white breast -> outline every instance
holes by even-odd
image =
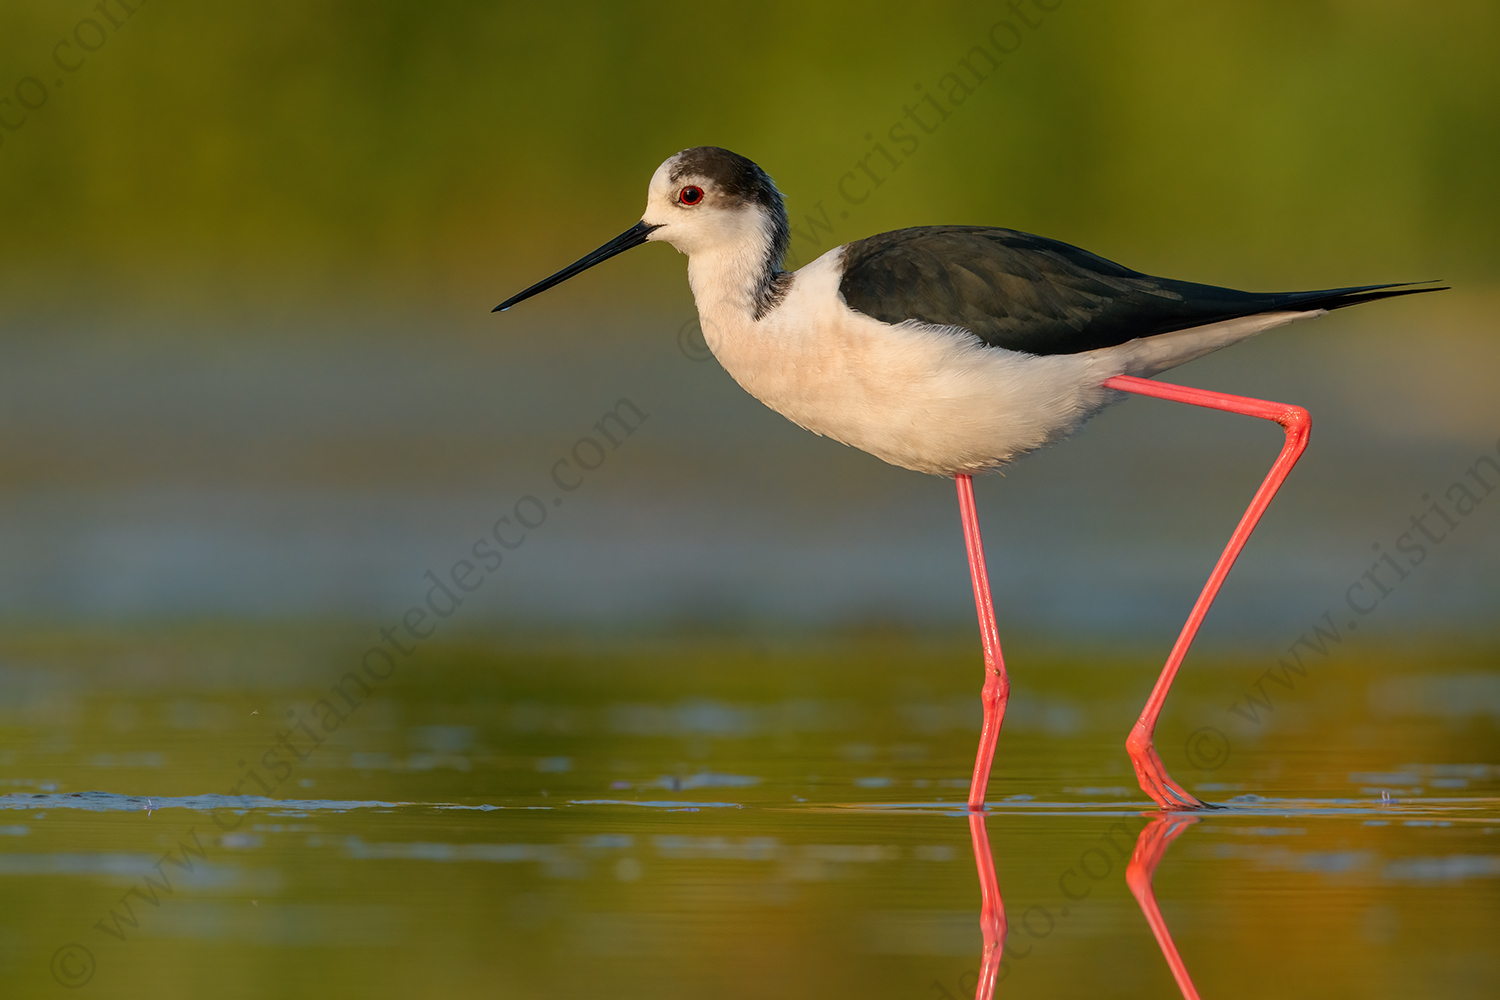
[[[731,302],[698,301],[706,342],[727,371],[752,395],[801,426],[912,470],[946,475],[989,470],[1067,434],[1105,404],[1111,394],[1099,384],[1121,370],[1109,370],[1114,362],[1088,354],[1038,357],[986,346],[966,330],[910,322],[892,326],[849,309],[838,293],[841,247],[800,269],[784,301],[758,322]],[[693,289],[716,284],[694,259]]]

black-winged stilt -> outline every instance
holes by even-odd
[[[835,248],[793,273],[779,270],[791,236],[782,196],[768,175],[749,159],[717,147],[695,147],[671,156],[653,175],[642,220],[585,257],[495,307],[500,312],[625,250],[653,241],[666,242],[688,256],[688,274],[707,344],[727,371],[753,396],[806,429],[856,447],[898,466],[955,478],[986,664],[983,725],[969,798],[970,810],[981,810],[1008,692],[970,478],[1068,435],[1125,391],[1272,420],[1284,427],[1287,441],[1210,575],[1126,744],[1142,788],[1165,810],[1206,807],[1171,778],[1151,743],[1154,728],[1175,675],[1218,590],[1255,525],[1306,445],[1310,418],[1300,407],[1155,382],[1149,377],[1271,328],[1373,300],[1442,289],[1391,284],[1287,293],[1253,293],[1144,275],[1067,244],[1007,229],[977,226],[918,227],[881,234]]]

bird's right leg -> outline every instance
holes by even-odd
[[[1169,384],[1130,376],[1116,376],[1103,382],[1106,387],[1275,421],[1286,431],[1283,448],[1236,528],[1194,606],[1126,743],[1142,789],[1165,810],[1210,808],[1171,779],[1153,745],[1151,737],[1174,678],[1200,626],[1230,570],[1269,503],[1305,449],[1310,431],[1310,418],[1306,410],[1296,406]]]

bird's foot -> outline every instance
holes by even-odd
[[[1126,744],[1141,788],[1165,811],[1181,811],[1214,809],[1219,807],[1204,802],[1185,790],[1169,775],[1148,734],[1138,727],[1132,730]]]

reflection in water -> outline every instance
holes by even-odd
[[[1185,1000],[1198,1000],[1199,995],[1180,956],[1156,901],[1152,881],[1157,867],[1172,842],[1200,819],[1196,816],[1170,813],[1155,816],[1140,833],[1126,873],[1127,882],[1149,924]],[[1007,923],[983,813],[970,813],[969,820],[974,855],[981,891],[980,925],[984,941],[980,974],[975,993],[976,1000],[989,1000],[993,997],[1002,962]]]
[[[1003,954],[1003,945],[1007,927],[1006,918],[988,838],[983,813],[975,812],[969,815],[972,843],[981,891],[981,910],[980,923],[984,944],[979,981],[976,988],[976,1000],[989,1000],[993,995]]]
[[[1155,898],[1152,882],[1156,868],[1172,842],[1199,819],[1195,815],[1165,814],[1156,817],[1141,831],[1132,857],[1127,867],[1127,882],[1149,924],[1184,998],[1198,1000],[1198,994],[1173,941]]]

